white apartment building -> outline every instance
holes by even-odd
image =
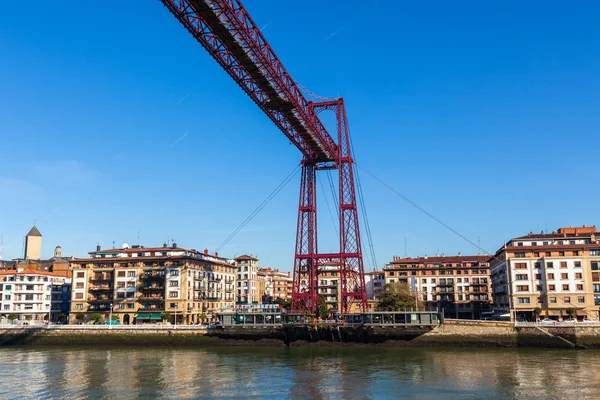
[[[62,294],[62,286],[70,282],[70,279],[49,272],[30,270],[11,270],[7,271],[0,271],[0,313],[4,318],[15,319],[17,323],[26,324],[43,324],[45,320],[52,319],[52,313],[53,295]],[[55,306],[54,312],[61,312],[61,308]]]
[[[595,226],[589,227],[584,226],[572,228],[560,228],[557,232],[530,234],[512,239],[499,249],[491,261],[494,302],[496,311],[510,314],[511,319],[532,321],[536,318],[535,309],[541,309],[541,316],[558,320],[568,318],[569,313],[578,318],[590,318],[595,319],[599,318],[600,295],[600,279],[598,271],[600,262],[600,243]]]
[[[258,260],[259,259],[245,254],[234,258],[235,265],[237,268],[237,302],[240,304],[262,303],[261,295],[263,294],[259,292],[258,276],[259,265]]]

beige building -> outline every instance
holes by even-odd
[[[599,319],[600,300],[600,237],[595,226],[594,227],[560,228],[557,232],[530,234],[512,239],[499,249],[491,261],[494,298],[495,307],[499,312],[510,313],[511,319],[535,321],[535,308],[541,308],[541,318],[547,317],[553,319],[566,319],[569,308],[574,310],[578,318]]]
[[[132,324],[136,322],[158,322],[166,317],[173,323],[199,323],[204,316],[210,319],[223,308],[234,305],[236,268],[232,261],[210,254],[206,251],[202,252],[180,248],[175,244],[169,247],[165,243],[163,247],[146,248],[142,246],[135,246],[103,250],[98,246],[97,250],[89,253],[90,258],[80,258],[72,260],[73,279],[70,320],[74,322],[79,314],[87,320],[93,313],[99,313],[108,319],[112,308],[112,315],[120,320],[120,324]]]
[[[258,282],[259,278],[258,274],[259,266],[259,259],[245,254],[234,258],[235,264],[237,268],[237,304],[257,304],[262,303],[262,296]],[[264,275],[263,277],[263,286],[264,284]]]
[[[265,287],[264,294],[266,299],[270,299],[270,303],[278,300],[291,301],[292,287],[292,279],[289,272],[281,272],[277,269],[263,268],[258,270],[258,276],[264,276],[265,280]]]
[[[340,294],[341,292],[341,282],[339,270],[339,264],[335,263],[330,263],[324,262],[319,265],[318,270],[318,283],[317,281],[319,295],[322,296],[330,311],[333,314],[341,312],[342,307]],[[354,304],[352,308],[347,312],[352,313],[361,313],[362,311],[359,304]]]
[[[40,260],[41,258],[42,238],[41,234],[35,225],[31,229],[26,236],[25,241],[25,247],[24,260]]]
[[[432,311],[443,310],[446,318],[479,319],[482,312],[490,312],[492,302],[489,256],[444,256],[409,258],[396,257],[384,267],[385,284],[398,282],[410,285],[418,300],[423,302],[426,309]]]

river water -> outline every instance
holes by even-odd
[[[64,399],[215,398],[386,399],[600,399],[600,351],[591,351],[513,349],[412,349],[390,348],[222,348],[200,349],[165,348],[154,349],[136,348],[4,348],[0,350],[0,398],[5,399]]]

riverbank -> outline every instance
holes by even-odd
[[[289,328],[246,326],[238,326],[215,330],[184,326],[180,327],[163,326],[159,328],[139,327],[70,326],[66,327],[20,327],[0,328],[0,346],[30,345],[91,346],[103,345],[112,346],[185,346],[199,347],[222,346],[330,347],[361,346],[394,347],[504,347],[583,348],[600,349],[600,327],[591,326],[553,327],[530,326],[516,327],[507,322],[446,320],[442,325],[426,330],[407,329],[402,327],[362,326],[294,327],[292,335]]]

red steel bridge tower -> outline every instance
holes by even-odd
[[[341,313],[367,310],[366,292],[353,169],[353,161],[345,108],[343,99],[314,102],[306,99],[239,0],[161,0],[176,18],[209,53],[301,152],[303,156],[294,270],[294,278],[291,311],[316,314],[318,299],[318,267],[323,263],[334,263],[339,266],[341,285]],[[316,175],[318,171],[336,169],[339,173],[339,208],[340,248],[338,253],[320,254],[317,248],[317,224]],[[318,117],[321,111],[331,111],[335,113],[337,122],[337,142],[333,139]]]

